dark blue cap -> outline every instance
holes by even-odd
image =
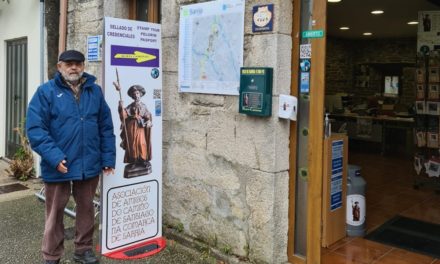
[[[71,61],[84,62],[85,58],[83,54],[81,52],[74,50],[67,50],[63,52],[62,52],[59,57],[59,61],[65,61],[63,62]]]

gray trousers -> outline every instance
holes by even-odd
[[[76,205],[75,234],[74,242],[76,253],[81,253],[93,247],[94,217],[94,208],[93,201],[99,180],[99,176],[88,180],[67,182],[51,183],[44,183],[45,187],[45,217],[46,215],[45,227],[42,245],[42,252],[44,260],[56,260],[60,259],[64,252],[64,224],[63,220],[64,214],[64,210],[69,200],[71,192],[74,198]]]

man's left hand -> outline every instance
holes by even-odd
[[[114,174],[114,169],[115,168],[105,167],[103,169],[103,174],[105,175]]]

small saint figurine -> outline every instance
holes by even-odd
[[[151,164],[150,162],[152,158],[151,133],[152,123],[152,115],[145,104],[141,101],[141,97],[146,93],[145,88],[139,85],[133,85],[128,89],[127,93],[134,101],[125,108],[122,100],[119,101],[118,111],[121,121],[121,148],[125,150],[124,163],[127,163],[124,170],[124,177],[127,178],[151,174],[152,170]],[[119,84],[115,83],[114,84],[117,90],[120,91]]]

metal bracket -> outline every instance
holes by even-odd
[[[302,99],[306,101],[310,100],[309,99],[309,95],[307,94],[301,94]]]
[[[73,208],[68,208],[67,206],[64,210],[64,213],[70,217],[72,218],[76,218],[76,205],[77,204],[73,205]],[[45,192],[44,185],[40,190],[39,192],[35,193],[36,197],[43,202],[45,202],[46,198],[45,196]],[[95,211],[94,216],[96,219],[99,214],[100,210],[100,204],[99,200],[95,199],[93,201]]]
[[[299,175],[302,180],[307,181],[308,181],[308,168],[304,167],[303,168],[299,168]]]
[[[303,128],[302,131],[302,135],[304,136],[308,136],[309,133],[308,128]]]

